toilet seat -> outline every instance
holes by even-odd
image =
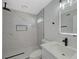
[[[42,58],[42,54],[41,49],[37,49],[39,50],[35,50],[35,51],[31,53],[29,57],[31,57],[28,59],[41,59]],[[50,41],[48,41],[44,39],[42,40],[42,44],[49,42]]]
[[[40,59],[41,57],[41,53],[42,55],[41,50],[42,49],[39,49],[31,53],[30,58],[31,59]]]

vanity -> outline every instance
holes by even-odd
[[[76,59],[76,55],[77,53],[76,49],[72,48],[68,46],[67,47],[57,42],[51,42],[41,45],[42,49],[42,59],[72,59],[72,58]]]

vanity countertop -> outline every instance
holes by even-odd
[[[41,47],[45,49],[50,53],[55,56],[56,56],[57,59],[71,59],[72,57],[72,55],[73,57],[75,53],[76,55],[76,49],[66,46],[68,47],[66,47],[63,45],[57,42],[50,42],[40,45],[43,46]]]

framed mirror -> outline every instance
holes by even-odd
[[[77,35],[77,3],[73,3],[71,6],[65,5],[64,8],[61,8],[59,14],[59,29],[61,34],[73,35]],[[66,6],[66,7],[65,8],[65,6]]]

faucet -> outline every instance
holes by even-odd
[[[66,47],[67,45],[68,47],[68,38],[66,38],[63,40],[61,41],[64,42]]]

